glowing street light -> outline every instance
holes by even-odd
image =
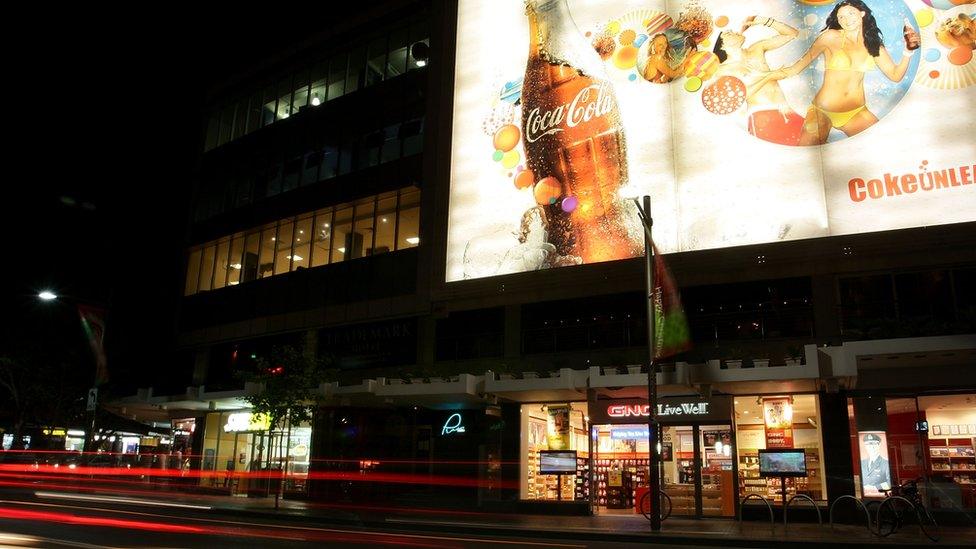
[[[44,290],[38,294],[38,298],[45,301],[50,301],[58,298],[58,296],[54,293],[48,290]]]

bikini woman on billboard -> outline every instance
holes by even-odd
[[[881,32],[869,7],[861,0],[843,0],[836,5],[827,18],[825,28],[805,54],[794,64],[770,73],[770,79],[778,80],[798,74],[820,56],[824,56],[824,81],[807,113],[799,145],[824,144],[832,127],[852,136],[866,129],[879,120],[866,105],[864,86],[865,73],[876,68],[893,82],[900,82],[907,72],[914,50],[906,49],[897,66],[884,46]],[[918,48],[917,41],[913,45]]]

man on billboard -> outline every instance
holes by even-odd
[[[891,483],[889,461],[886,456],[887,449],[880,435],[873,433],[861,434],[862,457],[861,462],[861,479],[864,496],[882,496],[882,490],[891,490]]]
[[[742,32],[724,31],[718,35],[713,51],[718,57],[721,63],[716,76],[730,75],[742,79],[747,85],[746,99],[748,107],[748,129],[750,133],[766,141],[786,145],[798,145],[804,119],[792,109],[778,82],[764,78],[770,69],[766,59],[766,52],[782,47],[794,40],[798,35],[797,29],[768,17],[750,16],[743,22]],[[777,35],[757,41],[745,48],[745,33],[750,27],[766,26],[776,31]]]

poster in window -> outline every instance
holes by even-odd
[[[950,428],[950,434],[954,435],[958,435],[959,433],[958,425],[951,425]]]
[[[932,427],[932,431],[933,435],[941,435],[942,433],[942,426],[940,425],[935,425]]]
[[[763,398],[764,424],[767,448],[794,448],[792,423],[793,407],[790,397]]]
[[[669,462],[673,461],[673,447],[672,443],[668,442],[662,443],[661,458],[662,462]]]
[[[568,405],[548,406],[547,431],[548,445],[550,450],[568,450],[570,446],[570,408]]]
[[[876,497],[884,497],[882,490],[889,490],[891,486],[890,468],[886,433],[882,431],[860,431],[858,435],[859,443],[862,492],[865,498]]]

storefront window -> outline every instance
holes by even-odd
[[[755,493],[773,501],[782,499],[780,478],[763,478],[760,473],[759,450],[799,448],[804,449],[806,477],[786,478],[787,498],[797,494],[804,494],[815,500],[824,501],[826,497],[823,463],[823,450],[818,399],[816,395],[773,395],[769,396],[738,396],[734,397],[736,443],[737,447],[739,498]]]
[[[928,432],[925,438],[927,443],[930,482],[927,486],[928,502],[933,510],[961,510],[972,517],[976,516],[976,394],[921,396],[917,398],[920,415],[927,423]]]
[[[521,499],[559,501],[586,501],[588,497],[588,475],[587,406],[585,402],[570,403],[534,404],[521,406],[522,457]],[[551,471],[563,465],[568,472],[564,474],[543,474],[544,469]],[[575,466],[570,468],[569,459],[575,451]],[[570,452],[568,454],[547,454],[554,451]]]

